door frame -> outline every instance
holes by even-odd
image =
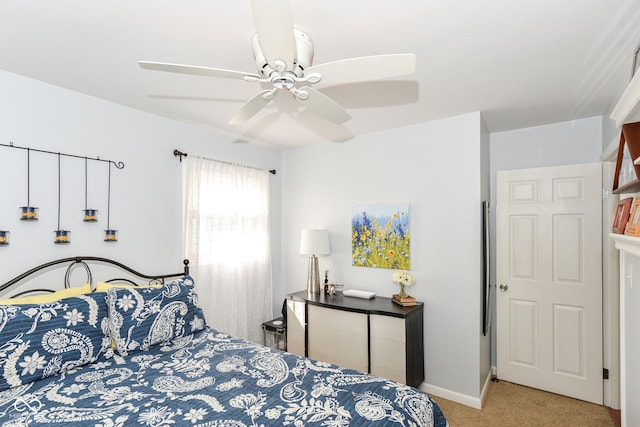
[[[603,187],[602,220],[603,245],[602,250],[603,298],[603,366],[609,370],[609,379],[604,381],[603,392],[603,405],[617,410],[621,408],[620,386],[621,388],[620,369],[620,280],[619,274],[620,262],[619,251],[615,248],[614,241],[609,236],[617,207],[619,196],[611,192],[615,166],[613,158],[603,158],[602,166],[603,176],[602,181]]]

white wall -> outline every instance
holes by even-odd
[[[328,269],[330,281],[344,285],[345,289],[365,289],[387,297],[398,291],[391,280],[392,270],[351,266],[351,215],[353,206],[360,204],[406,202],[411,203],[411,271],[417,282],[408,292],[425,303],[425,381],[428,385],[477,398],[480,392],[480,340],[482,335],[480,318],[481,222],[481,169],[481,118],[479,112],[466,115],[365,136],[342,144],[332,143],[320,144],[283,152],[283,292],[305,290],[307,273],[306,257],[298,254],[300,231],[305,228],[323,228],[330,231],[331,256],[320,258],[320,270]]]
[[[53,259],[78,255],[102,256],[119,260],[141,272],[158,273],[181,271],[183,254],[182,229],[181,163],[172,154],[174,148],[196,155],[240,163],[260,168],[277,169],[279,174],[271,177],[274,280],[277,289],[280,282],[280,152],[249,144],[232,144],[231,140],[203,127],[188,125],[149,114],[5,72],[0,71],[0,91],[1,143],[94,157],[125,162],[122,170],[112,169],[110,226],[119,230],[119,242],[105,244],[103,237],[107,216],[107,165],[101,162],[89,162],[90,207],[99,209],[99,223],[83,223],[81,214],[84,207],[84,161],[62,157],[62,193],[61,228],[71,230],[71,244],[55,246],[53,232],[57,227],[57,159],[55,155],[31,153],[31,204],[40,208],[40,221],[29,223],[19,221],[19,207],[26,205],[26,150],[0,147],[0,181],[2,185],[0,209],[0,229],[11,231],[11,245],[0,248],[0,284],[30,268]]]
[[[492,291],[494,296],[492,325],[495,325],[495,294],[495,240],[496,172],[502,170],[520,169],[575,164],[598,162],[602,151],[602,117],[594,117],[585,119],[491,134],[490,151],[491,187],[491,254],[492,264],[491,275]],[[495,356],[496,352],[495,331],[495,326],[492,330],[492,365],[496,364]]]

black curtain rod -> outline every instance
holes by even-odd
[[[175,149],[174,148],[173,155],[180,158],[180,162],[182,162],[182,157],[186,157],[189,155],[186,153],[182,152],[177,149]],[[270,173],[274,175],[276,174],[276,170],[274,169],[268,170]],[[229,163],[231,162],[227,162],[221,161],[220,162],[225,163]],[[220,160],[210,159],[211,160],[219,161]]]
[[[26,150],[43,153],[63,156],[83,159],[87,160],[100,161],[104,162],[113,163],[117,169],[124,169],[124,162],[118,162],[111,160],[107,160],[98,158],[94,158],[64,153],[56,152],[26,147],[22,147],[14,145],[12,141],[8,144],[4,144],[0,143],[0,147],[1,146]]]

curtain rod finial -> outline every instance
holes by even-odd
[[[175,156],[180,158],[180,162],[182,162],[182,157],[186,157],[189,155],[186,153],[184,153],[178,150],[179,149],[174,149],[173,154]]]

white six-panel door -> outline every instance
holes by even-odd
[[[497,375],[501,379],[601,404],[603,399],[602,355],[601,188],[602,175],[600,163],[497,172],[496,239],[497,267]]]

